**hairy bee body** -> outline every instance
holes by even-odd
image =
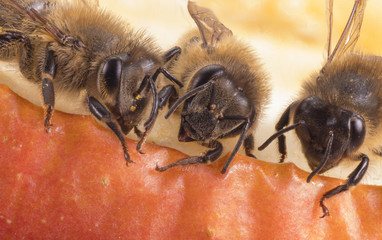
[[[12,0],[0,0],[0,60],[11,62],[17,60],[20,71],[28,83],[38,87],[40,92],[39,96],[45,111],[45,131],[50,132],[52,114],[56,106],[55,99],[64,99],[63,110],[74,113],[84,113],[91,114],[115,133],[121,142],[125,153],[125,159],[130,162],[124,138],[132,129],[141,139],[140,146],[144,143],[155,121],[153,117],[156,113],[154,101],[156,97],[155,81],[159,73],[164,73],[171,80],[175,82],[162,66],[181,49],[175,47],[165,54],[157,47],[152,38],[143,31],[136,31],[119,18],[98,7],[91,7],[83,2],[56,1],[52,2],[34,2],[30,0],[19,2]],[[145,133],[136,128],[145,122]],[[9,85],[13,85],[11,79]]]
[[[324,72],[317,75],[313,75],[311,80],[304,83],[302,93],[300,99],[303,99],[309,96],[316,96],[328,103],[356,113],[362,116],[365,120],[366,130],[365,140],[362,147],[374,150],[378,149],[382,144],[382,127],[380,123],[382,116],[382,57],[371,55],[366,55],[358,53],[349,53],[334,61],[327,65]]]
[[[239,89],[254,109],[254,114],[251,115],[249,132],[253,131],[256,125],[258,118],[267,102],[269,95],[269,86],[266,81],[267,77],[258,59],[253,50],[234,36],[228,36],[218,42],[217,45],[212,52],[208,52],[202,45],[201,36],[197,30],[193,30],[183,36],[178,44],[182,49],[182,53],[172,62],[168,68],[171,73],[184,84],[183,88],[179,89],[179,95],[182,96],[192,89],[194,81],[193,76],[201,69],[210,65],[223,65],[230,76],[230,80],[235,87]],[[245,105],[232,105],[232,98],[238,93],[226,91],[221,91],[218,98],[219,103],[215,111],[218,113],[224,110],[226,115],[236,115],[240,110],[236,108],[245,108],[249,106]],[[231,135],[226,135],[219,132],[210,137],[211,141],[220,138],[231,137]],[[179,115],[182,108],[182,105],[178,111]],[[200,140],[208,140],[206,139],[197,139]],[[203,123],[202,118],[200,124]],[[221,88],[227,90],[227,88]]]
[[[301,92],[297,100],[293,103],[289,114],[294,123],[296,123],[303,119],[296,112],[297,107],[301,105],[302,101],[308,98],[316,97],[323,101],[321,107],[325,109],[331,106],[336,108],[328,111],[329,116],[322,115],[320,116],[310,115],[310,117],[302,117],[306,124],[311,128],[325,125],[327,127],[326,131],[332,130],[330,126],[334,126],[341,121],[344,128],[348,128],[348,123],[347,118],[341,115],[346,111],[358,114],[364,119],[365,127],[365,131],[364,142],[353,151],[346,150],[347,143],[340,144],[332,154],[333,159],[324,166],[320,172],[324,172],[336,166],[345,158],[357,159],[361,152],[378,151],[381,146],[382,134],[381,136],[382,127],[380,123],[382,116],[382,58],[371,55],[365,55],[358,53],[348,53],[326,65],[323,71],[313,74],[309,80],[303,83]],[[315,150],[322,149],[323,153],[328,139],[321,139],[316,136],[312,136],[314,142],[302,141],[303,148],[309,160],[308,162],[312,169],[316,168],[320,161],[315,161],[314,155],[308,145],[314,145]],[[337,137],[345,140],[349,138],[348,132],[338,132]],[[334,157],[336,151],[340,157]],[[320,125],[319,121],[326,121]],[[317,105],[321,104],[315,100]],[[300,133],[296,128],[297,134]],[[315,129],[310,132],[316,132]]]
[[[223,145],[219,140],[239,136],[237,141],[221,172],[225,174],[230,163],[241,146],[244,146],[246,155],[253,157],[254,143],[253,132],[264,107],[267,103],[270,91],[266,75],[254,51],[234,36],[231,31],[220,22],[211,10],[197,5],[189,0],[188,9],[198,28],[187,33],[180,40],[179,45],[183,52],[170,62],[167,67],[172,74],[183,83],[184,87],[177,90],[175,95],[168,85],[162,89],[159,95],[169,99],[171,108],[165,117],[167,118],[175,111],[181,120],[177,139],[182,142],[196,142],[211,149],[200,156],[195,156],[183,159],[164,167],[157,168],[158,171],[164,171],[174,166],[213,162],[219,158],[223,151]],[[173,98],[168,97],[172,94]]]
[[[0,2],[0,26],[5,29],[13,29],[18,30],[30,36],[31,45],[31,49],[26,49],[17,45],[10,48],[6,52],[0,51],[2,59],[7,59],[17,57],[20,59],[20,70],[27,80],[37,83],[41,82],[41,72],[45,57],[45,50],[48,44],[55,53],[57,57],[57,68],[55,85],[58,95],[60,91],[78,91],[97,86],[93,83],[97,78],[99,66],[105,58],[114,54],[125,52],[129,52],[132,57],[137,58],[146,57],[152,60],[151,73],[162,63],[161,54],[159,49],[151,38],[145,35],[143,31],[139,32],[133,30],[125,23],[105,10],[99,9],[90,9],[81,3],[74,4],[69,2],[54,2],[42,7],[40,11],[43,17],[70,36],[78,37],[86,47],[75,51],[71,48],[65,47],[54,41],[48,33],[44,31],[41,25],[32,21],[5,3]],[[23,1],[26,6],[33,4],[33,1]]]
[[[347,190],[351,187],[357,185],[363,178],[369,166],[369,149],[380,155],[381,126],[379,122],[382,116],[382,97],[381,88],[382,58],[377,56],[369,56],[352,51],[359,37],[366,5],[366,0],[356,0],[347,23],[334,49],[331,48],[333,1],[328,1],[329,19],[328,57],[326,62],[319,72],[312,75],[310,79],[303,84],[299,98],[290,104],[281,116],[275,127],[277,132],[270,137],[258,148],[263,151],[274,139],[278,138],[278,146],[281,157],[279,162],[283,162],[287,154],[285,133],[291,130],[295,131],[301,143],[302,150],[312,171],[306,182],[310,182],[315,175],[336,167],[339,163],[348,158],[360,161],[356,168],[349,174],[346,183],[338,186],[324,193],[320,200],[320,205],[324,213],[322,217],[329,216],[329,211],[323,201]]]

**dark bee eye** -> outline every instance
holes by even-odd
[[[212,79],[222,75],[225,73],[225,67],[224,67],[220,65],[209,65],[207,66],[202,68],[194,75],[193,80],[193,86],[191,87],[195,88],[204,84]]]
[[[110,93],[114,92],[118,87],[120,82],[121,76],[122,67],[122,63],[121,59],[117,58],[111,58],[107,60],[107,61],[104,65],[102,72],[104,77],[104,82],[106,90]]]
[[[364,119],[360,116],[356,116],[350,119],[350,143],[348,149],[348,151],[352,152],[353,151],[359,148],[362,144],[364,140],[366,131]]]

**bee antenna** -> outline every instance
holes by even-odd
[[[165,116],[166,119],[172,114],[181,103],[185,101],[191,97],[204,90],[208,88],[216,82],[212,80],[200,86],[193,89],[178,99],[171,107],[168,112]]]
[[[141,94],[144,89],[148,86],[148,80],[151,78],[150,75],[147,74],[143,79],[138,89],[135,93],[136,95]]]
[[[329,138],[328,142],[323,159],[317,167],[317,168],[312,171],[312,173],[308,176],[307,180],[308,184],[314,176],[324,167],[328,160],[330,151],[331,149],[334,136],[334,134],[331,130],[329,133]]]
[[[244,127],[238,140],[231,154],[225,163],[222,170],[221,171],[222,174],[226,173],[227,170],[231,162],[238,151],[245,137],[246,133],[248,130],[250,125],[250,121],[249,118],[247,118],[239,116],[236,117],[234,116],[230,117],[224,117],[224,120],[229,119],[234,119],[234,120],[238,119],[242,119],[246,121]]]
[[[147,127],[156,117],[158,115],[159,103],[158,97],[154,81],[151,76],[147,76],[144,78],[148,77],[149,79],[150,86],[153,94],[153,105],[152,110],[150,114],[149,118],[144,124],[145,127]]]
[[[295,124],[292,125],[288,127],[282,129],[274,134],[265,141],[258,149],[260,151],[264,150],[272,141],[281,135],[302,125],[304,125],[306,124],[305,121],[301,120]]]

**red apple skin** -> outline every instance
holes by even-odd
[[[16,95],[5,86],[0,85],[0,157],[0,239],[382,239],[382,187],[360,185],[325,202],[332,215],[321,219],[322,212],[318,202],[323,193],[345,181],[316,175],[311,183],[306,183],[307,173],[297,168],[292,163],[278,164],[259,161],[240,155],[236,156],[227,174],[219,174],[226,157],[208,165],[197,165],[174,168],[162,173],[154,171],[156,164],[164,165],[186,156],[175,150],[150,144],[145,145],[146,154],[140,155],[135,150],[136,142],[128,140],[131,158],[136,162],[126,167],[119,141],[110,130],[102,127],[89,116],[71,115],[56,111],[53,118],[55,126],[49,134],[43,131],[43,110]]]

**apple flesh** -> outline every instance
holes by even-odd
[[[121,146],[116,136],[109,130],[99,125],[92,117],[55,112],[53,119],[55,126],[49,134],[43,131],[43,110],[16,95],[5,86],[0,84],[0,167],[0,239],[201,239],[382,239],[382,187],[360,185],[325,201],[332,215],[321,219],[322,211],[318,203],[323,193],[345,181],[316,175],[310,183],[305,183],[308,173],[298,169],[293,163],[277,164],[256,160],[237,154],[226,175],[219,174],[227,156],[209,165],[196,165],[172,168],[162,173],[155,171],[156,164],[163,166],[186,156],[175,150],[151,144],[145,144],[145,154],[141,155],[135,151],[136,141],[127,140],[131,158],[135,163],[126,167]]]

